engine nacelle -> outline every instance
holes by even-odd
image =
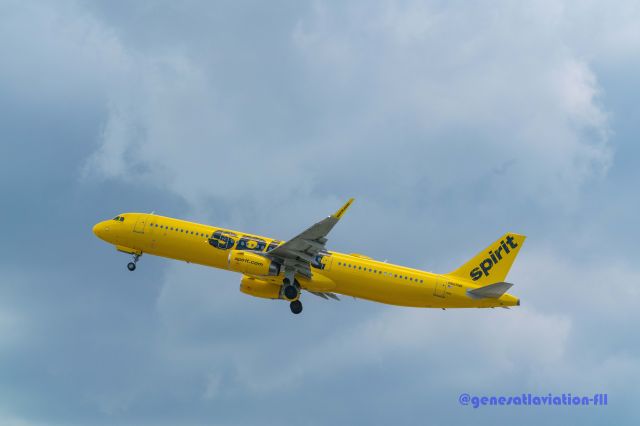
[[[243,276],[240,286],[240,291],[251,296],[270,299],[280,299],[280,286],[272,283],[251,277]]]
[[[228,266],[230,270],[250,275],[263,276],[274,276],[279,275],[280,269],[279,265],[260,255],[251,252],[239,250],[231,250],[228,257]]]

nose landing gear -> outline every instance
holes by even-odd
[[[133,261],[128,263],[127,266],[127,267],[129,271],[133,271],[136,269],[136,265],[141,255],[142,254],[134,254],[133,257]]]

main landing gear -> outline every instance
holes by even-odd
[[[133,257],[133,261],[128,263],[127,266],[127,267],[129,271],[133,271],[136,269],[136,265],[141,255],[142,254],[134,254]]]
[[[292,313],[294,314],[298,314],[302,312],[303,308],[302,303],[301,304],[300,300],[295,300],[291,302],[290,303],[290,308]]]
[[[292,284],[292,280],[288,277],[285,277],[283,281],[283,293],[285,298],[290,301],[290,309],[293,314],[297,314],[301,313],[303,309],[302,304],[299,299],[300,295],[300,290],[295,280]]]

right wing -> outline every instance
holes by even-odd
[[[355,199],[351,198],[336,212],[311,226],[304,231],[293,238],[265,253],[265,255],[279,262],[285,266],[285,270],[291,270],[311,279],[311,272],[310,265],[318,254],[326,250],[327,235],[338,222]]]

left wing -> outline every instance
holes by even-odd
[[[294,275],[298,273],[310,279],[311,275],[310,265],[318,254],[326,250],[327,235],[337,223],[355,199],[351,198],[336,212],[311,226],[301,233],[293,238],[265,253],[266,256],[283,264],[285,268],[285,275]]]

